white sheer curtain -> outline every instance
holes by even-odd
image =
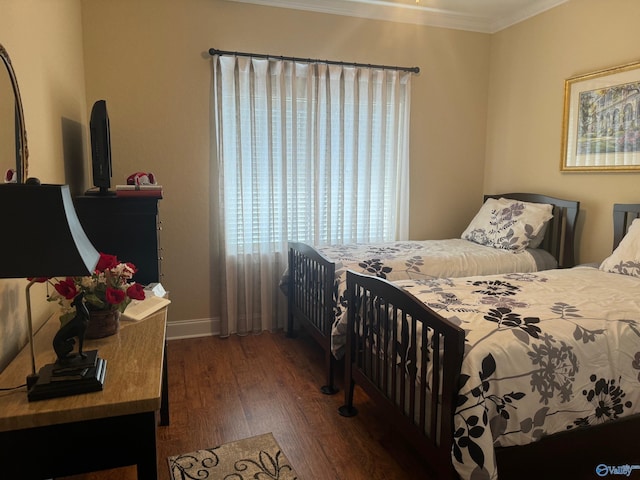
[[[296,62],[238,56],[216,55],[213,59],[214,90],[213,109],[214,125],[213,170],[217,176],[216,223],[214,229],[219,235],[223,311],[221,326],[222,336],[283,328],[286,317],[286,300],[277,285],[287,266],[287,241],[301,241],[317,245],[324,244],[384,241],[408,238],[408,141],[409,133],[410,73],[395,70]]]

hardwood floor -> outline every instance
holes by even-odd
[[[339,394],[332,396],[324,395],[318,390],[324,379],[322,352],[309,336],[303,333],[293,340],[281,332],[223,339],[212,337],[168,341],[168,365],[171,425],[157,428],[159,480],[170,480],[167,457],[264,433],[271,432],[303,480],[374,480],[429,479],[427,470],[413,450],[385,424],[384,416],[360,389],[356,388],[356,403],[360,413],[354,418],[342,418],[337,411],[344,401],[340,369],[338,375]],[[135,467],[64,477],[69,480],[136,480]]]

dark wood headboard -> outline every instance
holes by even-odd
[[[567,268],[575,266],[575,232],[580,203],[579,201],[566,200],[540,194],[526,193],[503,193],[505,194],[485,195],[484,198],[485,202],[488,198],[493,198],[497,199],[501,197],[527,202],[549,204],[553,205],[553,218],[549,221],[543,242],[540,247],[547,251],[557,259],[559,268]]]
[[[613,245],[613,250],[615,250],[624,236],[625,236],[633,220],[640,217],[640,204],[614,204],[613,213],[614,232]]]

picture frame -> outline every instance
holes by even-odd
[[[561,171],[568,172],[610,171],[619,172],[640,171],[640,61],[565,79]]]

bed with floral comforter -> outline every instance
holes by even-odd
[[[323,393],[335,393],[334,378],[334,361],[342,357],[344,349],[344,336],[331,335],[334,329],[339,329],[346,310],[344,294],[345,272],[349,269],[391,280],[448,277],[514,272],[529,272],[559,267],[564,268],[574,266],[574,233],[580,202],[561,199],[538,194],[510,193],[501,195],[488,195],[479,211],[459,238],[362,244],[347,244],[327,246],[311,245],[299,242],[289,242],[288,257],[288,268],[281,278],[280,287],[287,297],[288,322],[287,331],[293,336],[295,320],[310,333],[325,351],[327,382],[322,388]]]
[[[640,413],[640,278],[634,275],[640,273],[640,261],[614,261],[607,270],[584,266],[561,270],[456,278],[424,278],[395,282],[394,286],[412,294],[432,311],[463,329],[465,339],[457,402],[455,406],[451,455],[453,466],[462,479],[494,479],[498,477],[494,448],[527,444],[549,435],[595,425]]]

